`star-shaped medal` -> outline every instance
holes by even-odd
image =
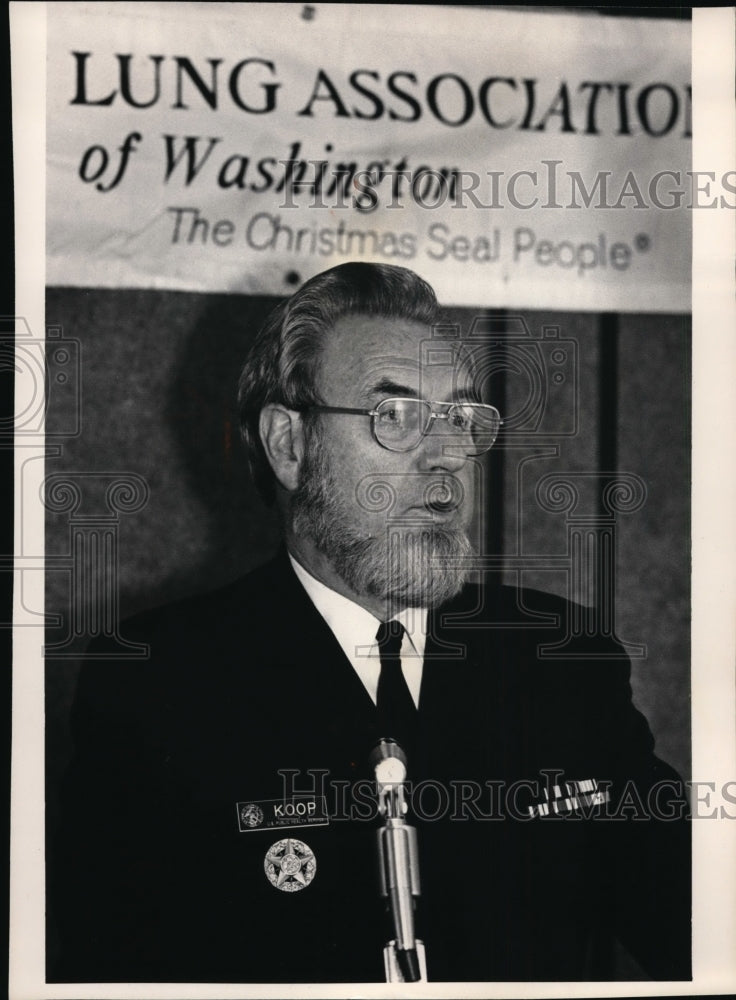
[[[266,854],[264,861],[264,870],[271,884],[282,891],[291,892],[300,891],[312,881],[316,872],[316,860],[312,851],[304,842],[288,837],[273,844]]]

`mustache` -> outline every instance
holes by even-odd
[[[440,481],[429,483],[425,489],[423,499],[425,507],[430,511],[445,513],[458,509],[462,506],[465,498],[465,490],[460,480],[453,476],[445,476]]]
[[[382,513],[388,516],[395,512],[399,502],[399,488],[407,495],[417,496],[417,501],[409,506],[413,508],[421,508],[430,512],[447,513],[462,507],[466,498],[465,489],[460,479],[450,473],[430,477],[425,473],[370,473],[359,481],[355,490],[356,504],[368,513]]]

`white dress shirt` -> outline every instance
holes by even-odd
[[[299,581],[335,636],[373,701],[377,702],[377,692],[380,669],[380,659],[376,636],[381,621],[359,605],[338,593],[316,579],[288,553],[290,560]],[[402,671],[414,702],[418,707],[426,637],[427,609],[408,608],[394,616],[404,627],[405,631],[400,652]]]

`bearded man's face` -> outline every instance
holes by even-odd
[[[372,432],[370,415],[325,413],[307,428],[307,449],[302,464],[300,485],[292,497],[292,527],[295,535],[309,538],[329,561],[333,569],[356,594],[388,599],[396,606],[430,607],[441,604],[460,590],[468,575],[466,560],[472,551],[468,531],[472,515],[473,465],[446,424],[437,421],[414,449],[397,452],[381,447]],[[428,328],[414,322],[353,315],[338,322],[325,343],[320,368],[320,393],[327,406],[373,409],[382,400],[394,397],[423,398],[445,404],[473,397],[470,376],[459,381],[457,364],[422,366],[422,346],[432,334]]]

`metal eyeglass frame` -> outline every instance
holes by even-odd
[[[429,431],[434,420],[439,419],[449,420],[452,412],[456,407],[463,407],[470,406],[487,411],[493,411],[497,417],[499,429],[504,422],[498,410],[490,404],[469,402],[459,403],[447,403],[418,399],[414,397],[390,397],[383,400],[372,409],[327,406],[315,404],[299,408],[299,412],[311,412],[365,415],[371,417],[371,431],[375,440],[379,445],[387,450],[399,453],[412,451],[418,447]],[[430,410],[426,424],[416,443],[408,447],[394,448],[378,438],[375,426],[375,418],[380,415],[380,408],[388,404],[398,402],[418,402],[429,406]],[[491,443],[485,448],[474,454],[478,455],[484,454],[492,448],[497,436],[498,430]],[[447,408],[444,412],[435,410],[438,405]]]

